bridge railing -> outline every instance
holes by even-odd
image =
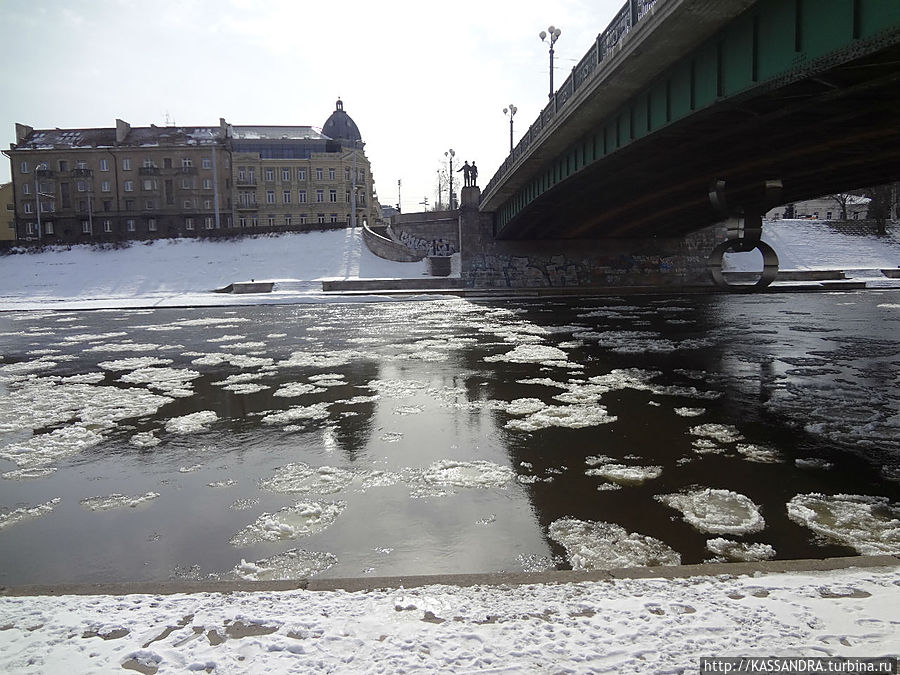
[[[579,61],[565,81],[554,94],[549,103],[514,148],[488,183],[483,194],[488,195],[496,185],[501,182],[512,167],[529,149],[557,114],[562,109],[602,62],[616,51],[623,37],[650,12],[654,5],[665,0],[629,0],[621,9],[604,31],[600,33],[583,58]]]

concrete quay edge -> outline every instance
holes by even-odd
[[[182,581],[176,580],[83,584],[0,586],[0,597],[56,596],[73,595],[163,595],[207,593],[220,594],[305,590],[321,592],[334,591],[356,592],[384,589],[414,588],[436,585],[445,585],[463,587],[578,583],[627,579],[676,579],[694,577],[738,576],[764,574],[835,571],[847,569],[900,568],[900,554],[749,562],[705,563],[674,566],[636,567],[584,571],[506,572],[455,574],[412,575],[323,579],[301,579],[285,581]]]

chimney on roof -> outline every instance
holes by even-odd
[[[119,144],[124,142],[127,136],[131,129],[131,125],[122,120],[117,118],[116,121],[116,143]]]
[[[220,128],[222,132],[222,138],[228,138],[232,137],[232,131],[231,126],[226,122],[225,118],[220,118],[219,123],[220,121]]]
[[[16,138],[16,145],[23,143],[28,136],[34,131],[33,127],[17,123],[15,124]]]

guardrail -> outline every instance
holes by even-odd
[[[544,130],[601,63],[613,52],[617,51],[620,42],[627,33],[650,12],[653,6],[666,0],[630,0],[621,9],[604,31],[600,33],[586,54],[573,69],[570,75],[554,94],[551,100],[528,130],[485,187],[481,195],[488,195],[504,178],[518,159],[527,153],[530,147],[542,134]]]

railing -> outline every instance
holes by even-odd
[[[489,194],[505,177],[512,167],[528,150],[554,118],[605,59],[617,50],[622,39],[634,26],[651,12],[654,5],[665,0],[629,0],[603,32],[599,34],[589,50],[573,69],[572,73],[555,93],[547,107],[543,110],[488,183],[482,194]]]
[[[138,172],[139,170],[139,175],[144,176],[153,176],[160,175],[160,169],[157,167],[139,167]]]

